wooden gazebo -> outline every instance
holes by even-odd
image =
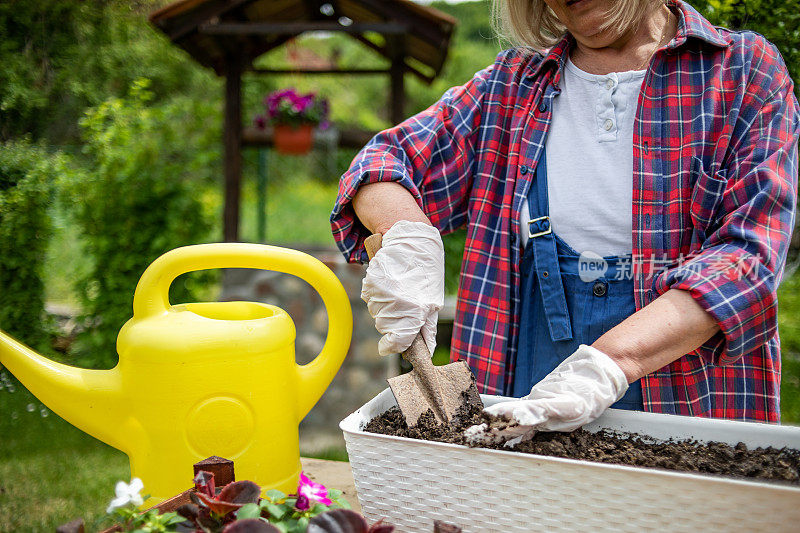
[[[271,144],[271,134],[242,128],[241,111],[241,81],[243,72],[266,74],[309,74],[388,75],[390,82],[389,100],[390,118],[394,124],[404,120],[404,74],[408,72],[429,83],[439,74],[444,63],[456,20],[440,11],[405,0],[178,0],[151,14],[150,20],[178,46],[184,49],[198,62],[225,77],[224,146],[225,199],[223,219],[225,241],[237,241],[242,166],[241,150],[244,145]],[[292,69],[256,68],[252,65],[256,58],[301,34],[314,31],[343,32],[390,61],[389,69],[341,68],[298,68]],[[360,130],[345,130],[340,133],[340,146],[362,147],[374,133]]]

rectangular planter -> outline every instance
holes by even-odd
[[[434,518],[461,526],[465,532],[600,531],[798,531],[800,527],[800,487],[714,476],[591,462],[476,448],[362,432],[364,424],[397,403],[388,388],[341,422],[362,511],[371,523],[382,518],[404,532],[430,532]],[[643,434],[658,440],[674,439],[724,442],[733,445],[743,441],[748,447],[800,447],[800,428],[616,410],[610,410],[584,429],[595,431],[605,429]],[[482,396],[485,406],[509,399],[496,396]]]

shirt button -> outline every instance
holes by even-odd
[[[606,131],[610,131],[613,127],[614,124],[612,120],[610,119],[606,119],[603,125],[603,126]]]
[[[646,140],[643,144],[645,154],[648,154],[649,152],[649,144]]]
[[[607,287],[605,283],[598,281],[593,285],[592,291],[595,296],[600,297],[605,296],[607,291]]]
[[[538,106],[539,111],[541,112],[545,112],[547,109],[547,105],[546,101],[542,101]]]
[[[524,175],[525,173],[526,175],[529,169],[526,165],[522,165],[520,168],[520,173]]]
[[[612,79],[608,79],[606,82],[606,88],[610,90],[611,89],[614,87],[614,83]]]

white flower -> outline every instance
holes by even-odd
[[[139,492],[143,489],[143,482],[138,477],[131,480],[130,485],[121,480],[116,484],[115,491],[116,497],[110,503],[107,509],[107,513],[112,513],[117,509],[125,506],[131,504],[138,506],[143,504],[143,499]]]

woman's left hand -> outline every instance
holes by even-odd
[[[628,383],[624,372],[612,359],[598,349],[582,344],[575,352],[532,388],[529,395],[519,400],[500,403],[484,409],[488,414],[509,418],[510,422],[507,426],[489,428],[485,423],[470,427],[464,432],[469,441],[514,444],[529,439],[538,431],[572,431],[596,419],[610,406],[622,397],[628,389]]]

